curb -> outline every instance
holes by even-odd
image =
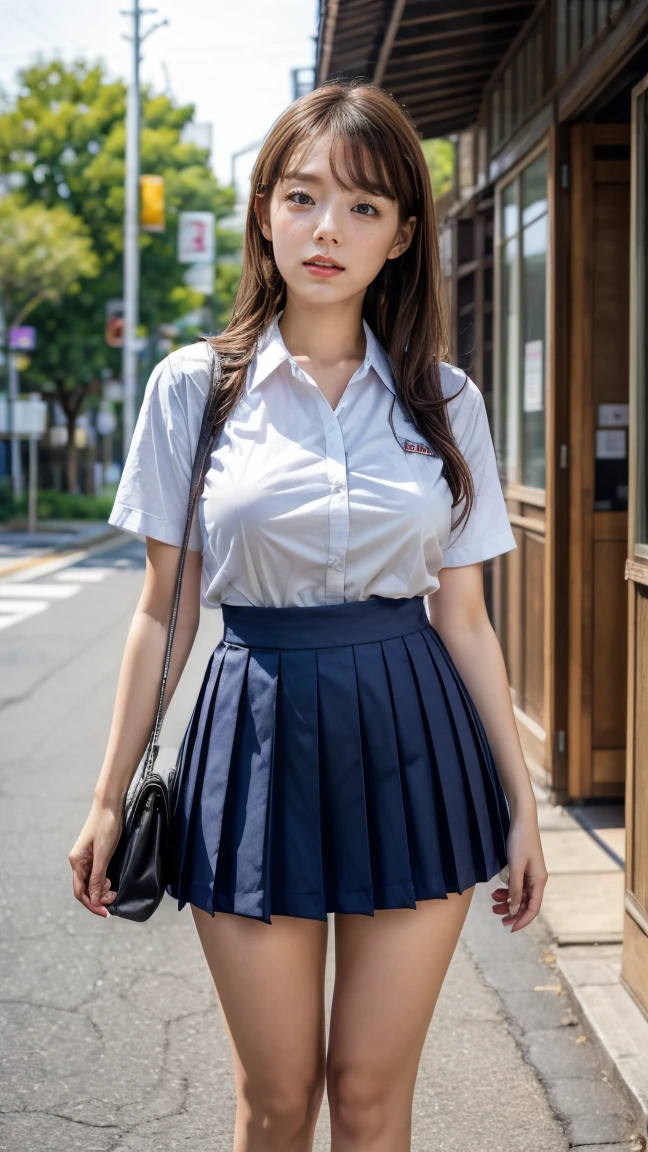
[[[573,1001],[579,1010],[592,1040],[601,1054],[610,1075],[632,1100],[641,1128],[639,1138],[644,1140],[642,1148],[648,1148],[648,1021],[619,976],[621,946],[554,946],[557,966]]]

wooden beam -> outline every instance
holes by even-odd
[[[406,82],[425,83],[429,77],[444,76],[448,74],[452,76],[457,74],[457,61],[449,61],[448,62],[430,67],[426,65],[418,68],[400,72],[394,72],[390,70],[386,78],[390,84],[399,86],[399,91],[405,90],[399,85]],[[467,66],[479,65],[480,71],[472,74],[489,77],[492,73],[493,60],[482,57],[468,62]]]
[[[472,0],[456,0],[445,12],[423,13],[419,16],[408,16],[407,20],[401,21],[401,28],[405,28],[409,25],[418,24],[433,24],[443,20],[448,20],[454,16],[480,16],[485,13],[500,12],[507,12],[511,9],[520,8],[534,8],[536,0],[503,0],[499,3],[476,3]]]
[[[503,0],[499,3],[493,4],[488,3],[475,5],[472,0],[455,0],[448,11],[430,14],[426,13],[419,16],[412,16],[402,21],[401,26],[417,25],[436,22],[457,16],[472,16],[499,11],[503,11],[525,7],[530,9],[535,6],[536,0]]]
[[[437,43],[443,40],[473,38],[480,42],[484,36],[491,32],[499,32],[508,28],[516,29],[520,26],[518,21],[503,21],[476,28],[472,25],[452,28],[446,31],[438,31],[423,35],[399,38],[397,45],[398,50],[426,43]]]
[[[396,57],[392,60],[394,65],[419,61],[429,61],[453,55],[459,55],[457,62],[461,67],[465,60],[465,46],[453,46],[435,50],[429,50],[425,52],[408,54],[402,57]],[[509,38],[490,39],[482,36],[482,46],[497,49],[506,47],[509,42]],[[497,61],[497,57],[494,61],[494,68]]]
[[[394,0],[391,16],[381,47],[373,78],[374,84],[381,85],[398,31],[406,0]]]
[[[439,99],[430,96],[429,92],[421,91],[419,95],[414,94],[402,101],[408,109],[415,109],[419,107],[429,111],[431,115],[442,109],[455,107],[460,108],[468,104],[473,104],[479,101],[480,88],[471,90],[467,89],[464,95],[455,95],[449,94],[449,99],[440,99],[446,94],[438,93]]]
[[[408,85],[400,85],[398,89],[398,98],[402,100],[407,99],[409,93],[419,93],[422,89],[434,96],[466,91],[467,87],[476,88],[481,92],[482,85],[479,81],[487,72],[476,73],[470,72],[465,79],[459,79],[455,83],[451,83],[448,77],[442,76],[438,78],[438,86],[423,78]]]
[[[336,28],[336,24],[339,10],[339,0],[327,0],[324,19],[324,33],[322,43],[322,49],[318,79],[321,80],[327,77],[329,73],[331,59]]]

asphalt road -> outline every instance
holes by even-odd
[[[0,584],[0,1151],[5,1152],[171,1152],[230,1152],[235,1100],[226,1035],[188,907],[180,915],[169,897],[146,925],[93,918],[73,900],[67,854],[86,816],[107,735],[123,643],[143,579],[143,547],[129,541],[90,556],[80,564]],[[413,1148],[418,1152],[560,1152],[571,1147],[600,1152],[642,1147],[628,1142],[633,1123],[625,1099],[609,1078],[559,982],[541,925],[511,938],[490,912],[487,889],[477,892],[426,1042],[415,1099]],[[192,657],[166,719],[163,744],[178,745],[209,654],[220,636],[221,613],[205,612]],[[318,1152],[328,1149],[324,1108],[315,1141]],[[329,992],[335,958],[329,957]]]

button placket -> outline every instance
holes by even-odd
[[[324,428],[327,462],[327,475],[331,491],[328,510],[329,530],[329,553],[326,559],[325,594],[325,603],[336,603],[344,600],[346,561],[349,539],[349,518],[348,487],[345,444],[341,425],[336,414],[315,382],[291,359],[292,373],[315,389],[316,397]],[[349,384],[366,373],[367,365],[364,363],[351,379]],[[341,406],[340,411],[346,406],[346,399]]]
[[[349,537],[349,517],[345,446],[338,419],[329,411],[325,416],[325,429],[327,460],[327,473],[331,491],[329,502],[329,548],[325,584],[325,599],[327,603],[344,601],[346,559]],[[326,400],[322,397],[322,403],[327,404]]]

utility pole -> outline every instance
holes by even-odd
[[[170,22],[164,19],[141,34],[141,16],[157,13],[155,8],[140,9],[140,0],[133,0],[133,10],[122,10],[121,14],[132,18],[132,35],[124,37],[132,43],[132,70],[127,99],[124,241],[123,283],[124,305],[122,362],[123,397],[123,454],[125,458],[131,441],[135,424],[138,356],[137,329],[139,322],[139,203],[141,108],[139,71],[141,60],[140,52],[143,41],[158,28]]]

